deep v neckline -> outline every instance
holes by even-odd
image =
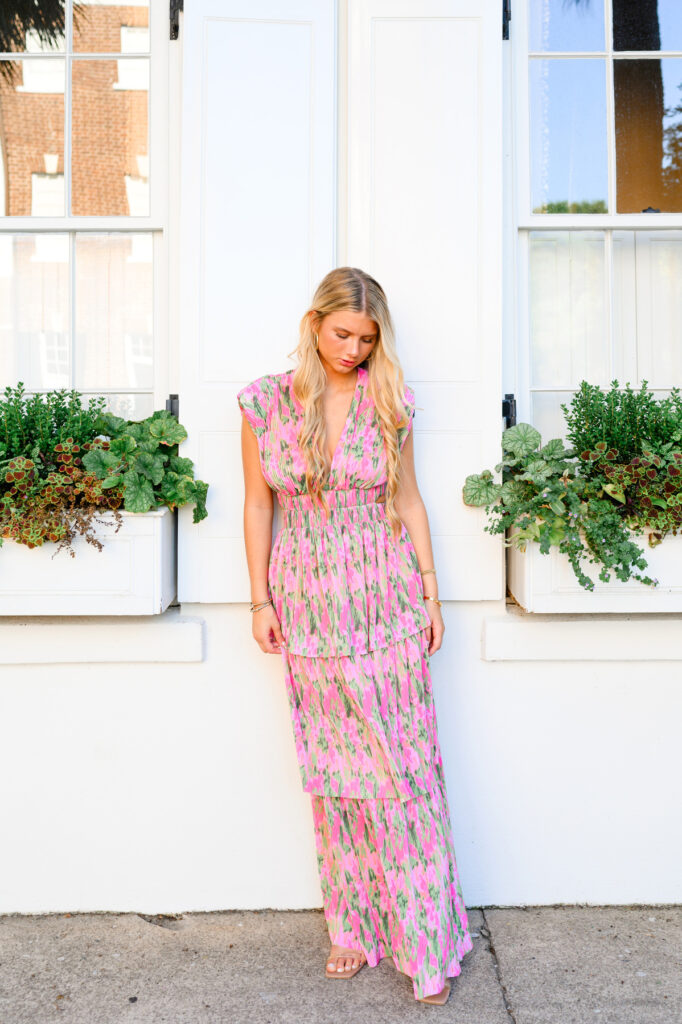
[[[354,420],[354,413],[357,406],[363,375],[366,372],[363,367],[358,366],[357,371],[356,383],[341,433],[331,458],[330,469],[334,466],[338,452],[344,448],[351,422]]]

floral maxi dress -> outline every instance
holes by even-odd
[[[281,651],[297,756],[304,790],[311,794],[317,856],[325,915],[331,942],[363,950],[370,967],[389,955],[399,970],[412,978],[415,999],[441,991],[446,978],[461,974],[460,962],[473,945],[456,864],[432,690],[426,628],[429,624],[416,554],[406,528],[394,539],[382,498],[386,489],[386,460],[379,420],[368,387],[368,371],[361,364],[346,422],[332,461],[326,493],[330,514],[320,511],[305,489],[305,462],[296,437],[303,411],[292,390],[293,370],[264,375],[238,391],[237,400],[257,439],[263,476],[277,495],[283,519],[271,550],[268,573],[269,590],[285,641]],[[398,430],[401,450],[414,417],[414,393],[405,386],[409,423]]]

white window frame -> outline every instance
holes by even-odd
[[[567,402],[571,392],[562,386],[531,388],[529,293],[529,232],[544,229],[554,232],[603,230],[605,234],[605,277],[607,293],[607,315],[610,331],[613,318],[612,260],[614,231],[657,232],[682,229],[682,212],[643,213],[539,214],[531,212],[530,116],[529,65],[531,55],[548,59],[554,57],[606,60],[606,107],[608,138],[609,209],[613,209],[616,182],[612,60],[607,59],[614,53],[623,58],[641,58],[652,51],[613,51],[610,0],[604,0],[606,49],[601,51],[532,51],[529,45],[529,0],[517,0],[513,7],[508,46],[503,49],[505,94],[504,163],[504,239],[503,302],[508,315],[504,317],[503,338],[503,370],[504,390],[516,396],[517,422],[532,422],[531,396],[533,389],[547,394],[553,390],[565,394]],[[593,614],[598,611],[612,618],[632,613],[598,609],[590,594],[585,593],[585,607],[576,614]],[[655,58],[680,57],[680,51],[656,50]],[[675,380],[666,388],[649,387],[651,391],[669,391]],[[640,613],[656,614],[656,609],[639,608]],[[562,617],[560,613],[551,616],[555,622]],[[592,566],[593,579],[599,570]],[[530,618],[538,613],[523,613]]]
[[[179,318],[170,315],[169,306],[173,292],[169,286],[169,276],[174,262],[171,250],[176,240],[179,197],[178,177],[180,125],[170,123],[171,110],[175,110],[179,119],[180,65],[177,45],[173,51],[169,36],[168,6],[165,0],[150,0],[149,9],[151,51],[125,55],[126,61],[151,58],[148,117],[150,203],[148,216],[75,216],[69,211],[71,183],[71,137],[72,91],[70,67],[74,61],[99,57],[109,60],[121,59],[117,53],[73,52],[72,0],[66,0],[65,49],[45,48],[40,58],[31,58],[31,51],[2,53],[0,57],[14,61],[29,59],[65,62],[66,75],[64,99],[65,128],[64,135],[64,169],[66,214],[62,216],[0,216],[0,235],[20,234],[69,233],[70,245],[74,247],[75,233],[148,232],[153,233],[153,293],[154,375],[152,390],[154,408],[162,408],[170,390],[178,391],[171,382],[171,366],[178,362],[170,353],[176,350],[177,340],[173,327]],[[150,388],[103,387],[96,389],[78,389],[84,394],[150,394]],[[70,387],[75,387],[72,366]],[[31,388],[42,393],[50,388]],[[72,328],[74,311],[70,309]]]
[[[532,212],[530,183],[531,161],[529,66],[531,56],[548,59],[555,57],[606,60],[606,106],[608,142],[609,209],[613,208],[616,184],[614,112],[612,98],[613,80],[611,55],[617,53],[619,57],[640,58],[653,51],[613,51],[610,0],[603,0],[605,23],[605,49],[601,51],[531,51],[529,45],[529,0],[516,0],[510,25],[510,46],[506,71],[507,95],[506,121],[508,132],[505,142],[506,158],[506,201],[511,223],[505,224],[505,256],[506,270],[505,293],[511,320],[515,325],[515,336],[505,338],[505,390],[516,394],[517,421],[532,421],[531,392],[529,297],[529,278],[528,274],[530,231],[545,229],[555,231],[603,230],[605,234],[605,270],[607,293],[607,317],[613,320],[613,293],[611,287],[613,240],[613,230],[649,231],[682,230],[682,212],[643,213],[539,214]],[[680,57],[680,51],[656,51],[655,58]],[[537,388],[544,392],[556,391],[569,396],[565,386]],[[660,388],[649,388],[653,391],[670,390]]]
[[[529,0],[516,0],[510,25],[510,38],[512,53],[512,75],[515,166],[514,174],[517,185],[514,205],[516,229],[549,227],[562,230],[597,228],[639,229],[643,228],[682,227],[682,213],[638,214],[634,213],[556,214],[538,214],[532,212],[530,200],[530,98],[528,67],[530,57],[549,59],[553,58],[606,60],[606,114],[608,138],[608,192],[609,209],[613,209],[616,185],[615,136],[614,126],[612,56],[616,53],[618,58],[647,59],[681,58],[682,51],[614,51],[612,45],[612,30],[610,14],[610,0],[603,0],[605,13],[606,50],[600,51],[530,51],[528,44],[529,20],[528,16]]]

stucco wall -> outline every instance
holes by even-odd
[[[183,606],[182,617],[203,620],[203,662],[29,665],[0,665],[0,781],[4,837],[0,849],[0,912],[107,911],[173,912],[235,908],[300,908],[321,906],[309,801],[300,784],[279,656],[262,654],[251,637],[251,616],[246,605]],[[484,621],[504,614],[503,603],[446,603],[444,645],[431,662],[459,871],[467,904],[640,903],[680,901],[679,743],[680,663],[673,661],[487,661],[482,658]],[[26,625],[26,651],[46,642],[35,626]],[[91,645],[103,627],[93,620],[82,624]],[[116,655],[125,658],[126,626],[121,623]],[[148,649],[154,658],[171,651],[166,642]]]

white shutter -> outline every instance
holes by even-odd
[[[250,594],[242,530],[243,485],[240,438],[241,416],[235,395],[241,386],[264,373],[282,371],[293,365],[287,355],[297,341],[297,324],[319,280],[335,265],[335,208],[336,156],[334,0],[192,0],[186,6],[181,31],[183,74],[181,217],[180,419],[190,432],[181,454],[194,458],[198,477],[209,482],[208,518],[195,526],[190,509],[180,510],[178,599],[185,602],[249,601]]]
[[[484,533],[485,513],[462,504],[464,478],[500,462],[501,408],[502,98],[501,3],[488,0],[351,0],[349,29],[348,166],[348,263],[368,270],[385,288],[396,324],[401,362],[416,396],[415,451],[418,478],[430,521],[441,598],[466,600],[498,599],[504,596],[504,550],[501,537]]]

